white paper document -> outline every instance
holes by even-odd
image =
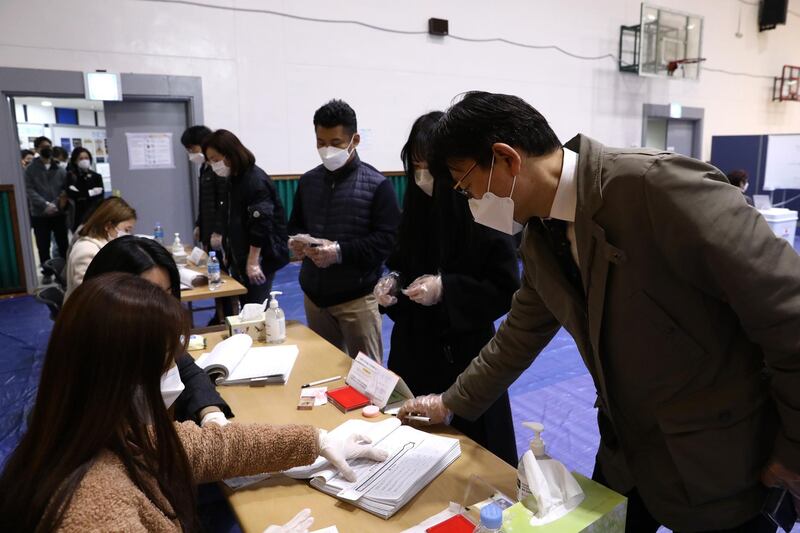
[[[371,399],[373,404],[384,410],[387,414],[394,414],[390,410],[399,408],[405,400],[413,398],[413,394],[403,380],[395,373],[385,368],[363,353],[359,353],[353,363],[346,379],[346,383]]]
[[[286,345],[266,347],[252,347],[252,338],[243,334],[237,334],[216,345],[211,353],[204,353],[196,361],[197,365],[205,370],[216,384],[221,385],[247,384],[256,385],[273,383],[284,384],[288,380],[299,353],[297,345]]]
[[[180,281],[180,289],[183,290],[191,290],[190,289],[204,286],[208,284],[208,278],[205,274],[183,267],[178,266],[178,269]]]
[[[329,433],[341,439],[355,432],[369,436],[378,448],[386,450],[390,455],[382,464],[362,458],[349,462],[358,479],[352,483],[343,478],[325,459],[320,458],[312,465],[286,471],[286,475],[297,479],[311,478],[311,485],[325,493],[346,501],[387,520],[460,456],[460,442],[456,439],[429,434],[408,426],[402,426],[399,420],[392,418],[376,423],[355,419],[349,420]]]
[[[129,166],[129,170],[170,169],[175,168],[173,156],[172,133],[167,132],[159,133],[144,133],[126,132]]]

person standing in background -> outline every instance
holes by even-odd
[[[315,112],[313,119],[317,148],[323,163],[300,177],[289,225],[289,235],[306,234],[321,240],[320,244],[309,245],[294,238],[289,244],[295,256],[303,260],[299,280],[305,295],[304,301],[307,321],[310,328],[353,358],[361,351],[382,363],[381,317],[372,291],[381,274],[383,263],[393,248],[400,216],[397,200],[391,183],[376,169],[360,160],[356,150],[360,141],[355,111],[343,100],[331,100]]]
[[[262,303],[269,297],[275,273],[289,262],[285,211],[274,184],[266,172],[256,165],[256,158],[231,131],[220,129],[205,138],[202,148],[206,160],[214,175],[213,181],[203,180],[204,189],[198,217],[200,238],[207,250],[222,250],[223,264],[233,277],[245,285],[248,291],[242,303]]]
[[[51,236],[55,238],[59,255],[66,259],[68,244],[65,210],[67,203],[67,197],[65,192],[66,172],[53,158],[53,151],[52,144],[49,138],[43,136],[34,139],[34,146],[39,157],[32,160],[25,170],[26,191],[30,208],[31,224],[35,235],[40,264],[43,264],[51,258],[50,252]],[[50,283],[49,276],[44,276],[43,283]]]
[[[199,185],[198,186],[198,206],[204,203],[204,190],[209,189],[209,185],[214,181],[214,175],[206,161],[202,148],[203,142],[213,131],[204,125],[196,125],[188,128],[182,133],[180,141],[186,150],[189,161],[198,172]],[[201,243],[199,214],[200,208],[198,208],[198,217],[195,221],[193,235],[195,244]]]
[[[66,169],[68,164],[69,154],[63,147],[57,145],[52,147],[53,153],[53,160],[57,163],[60,168]]]
[[[745,170],[733,170],[726,175],[731,185],[738,187],[741,191],[748,205],[754,206],[754,202],[751,196],[746,193],[748,187],[749,175]]]
[[[35,154],[33,151],[26,149],[21,149],[20,152],[20,160],[22,168],[26,169],[27,167],[34,158]]]
[[[454,192],[446,169],[435,170],[436,180],[429,169],[428,157],[429,137],[442,112],[436,111],[419,117],[415,122],[401,154],[408,184],[405,196],[397,243],[386,267],[393,271],[377,283],[374,293],[381,308],[394,322],[387,367],[403,378],[413,392],[419,395],[439,392],[452,384],[495,333],[494,322],[509,311],[513,294],[519,287],[519,272],[514,244],[511,237],[473,222],[466,199]],[[476,421],[455,416],[450,424],[516,468],[518,460],[508,392],[504,392]]]
[[[104,197],[104,189],[102,175],[92,170],[93,159],[91,154],[86,148],[78,147],[72,151],[69,164],[67,165],[66,190],[68,197],[73,201],[75,208],[74,218],[70,229],[74,233],[80,225],[84,223]]]

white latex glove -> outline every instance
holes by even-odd
[[[418,278],[402,292],[416,303],[425,306],[431,306],[440,302],[442,297],[442,283],[440,275],[425,275]]]
[[[394,295],[396,294],[398,282],[397,283],[398,274],[395,272],[391,272],[379,280],[374,288],[373,293],[379,305],[386,307],[392,306],[397,303],[397,299]]]
[[[371,440],[366,436],[358,434],[353,434],[342,440],[329,436],[327,431],[319,430],[318,440],[320,455],[329,461],[335,469],[339,471],[348,482],[356,482],[357,476],[347,463],[347,459],[366,458],[378,462],[384,461],[388,456],[388,452],[374,447]]]
[[[80,192],[74,185],[69,185],[69,190],[70,190],[77,193]]]
[[[441,395],[437,394],[430,394],[432,395],[421,396],[408,400],[402,405],[397,415],[400,420],[411,425],[426,425],[426,424],[411,420],[406,420],[409,415],[423,416],[430,418],[430,425],[438,424],[442,423],[449,424],[453,417],[453,412],[445,406]]]
[[[99,195],[102,194],[104,190],[103,187],[95,187],[88,190],[88,193],[90,197],[94,197]]]
[[[211,250],[217,250],[222,249],[222,235],[216,233],[212,233],[210,240],[210,244]]]
[[[314,519],[311,515],[310,509],[302,509],[295,517],[285,524],[283,526],[271,525],[266,528],[263,533],[308,533],[309,529],[313,523]]]
[[[246,268],[248,277],[251,283],[256,285],[260,285],[266,282],[266,278],[258,262],[248,262]]]
[[[205,414],[201,421],[201,427],[205,427],[209,424],[216,424],[223,427],[229,424],[229,421],[221,411],[216,411]]]
[[[48,215],[53,215],[57,213],[58,212],[58,208],[53,204],[49,202],[46,205],[45,210],[45,214]]]
[[[291,250],[293,255],[296,260],[303,260],[306,255],[307,244],[297,240],[293,239],[289,239],[288,245]]]
[[[327,268],[330,266],[339,262],[339,245],[335,242],[325,241],[325,243],[316,247],[308,247],[305,251],[306,257],[310,258],[318,268]]]

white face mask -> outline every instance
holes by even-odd
[[[171,367],[161,378],[161,382],[160,387],[163,400],[168,410],[183,391],[185,387],[181,379],[177,365]]]
[[[125,236],[130,236],[131,234],[130,232],[123,228],[115,227],[116,235],[115,237],[110,237],[109,240],[113,240],[113,239]]]
[[[61,168],[65,168],[67,167],[67,163],[62,161],[58,163],[58,166]]]
[[[318,152],[321,158],[323,166],[330,171],[336,171],[345,165],[350,156],[349,149],[353,142],[354,134],[346,149],[342,149],[337,147],[331,146],[318,148]]]
[[[196,153],[188,153],[188,158],[191,163],[198,165],[202,164],[205,160],[204,154],[202,152],[198,152]]]
[[[515,176],[509,197],[499,197],[489,191],[491,182],[494,160],[493,155],[487,187],[487,191],[481,199],[468,199],[469,206],[475,221],[483,225],[510,235],[518,233],[523,229],[523,225],[516,222],[513,217],[514,213],[514,202],[512,198],[517,176]]]
[[[224,159],[216,162],[210,162],[210,165],[213,172],[220,177],[226,177],[230,176],[230,168],[224,163]]]
[[[424,169],[415,169],[415,182],[418,187],[429,196],[432,196],[433,188],[433,177],[428,169],[422,168]]]
[[[78,168],[85,170],[89,169],[91,165],[90,161],[87,159],[81,159],[83,160],[79,160],[77,164]]]

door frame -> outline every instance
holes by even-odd
[[[10,98],[25,96],[59,98],[85,98],[84,73],[79,71],[69,71],[0,67],[0,94],[4,101],[0,105],[0,184],[10,184],[15,186],[16,209],[21,239],[26,285],[30,294],[38,287],[38,273],[35,266],[32,240],[24,237],[31,234],[30,217],[23,171],[19,162],[19,142],[17,130],[15,108],[9,104]],[[120,75],[123,101],[165,101],[186,103],[188,125],[203,123],[202,78],[194,76],[180,76],[124,73]],[[193,197],[197,197],[197,180],[190,179]],[[192,212],[196,216],[196,204],[192,201]]]
[[[702,161],[702,151],[704,112],[704,108],[690,107],[681,107],[681,117],[670,117],[670,105],[650,104],[645,103],[643,106],[643,117],[642,122],[641,145],[646,147],[647,131],[647,124],[649,119],[683,120],[692,122],[693,126],[693,140],[691,157]],[[667,121],[667,133],[670,126]]]

